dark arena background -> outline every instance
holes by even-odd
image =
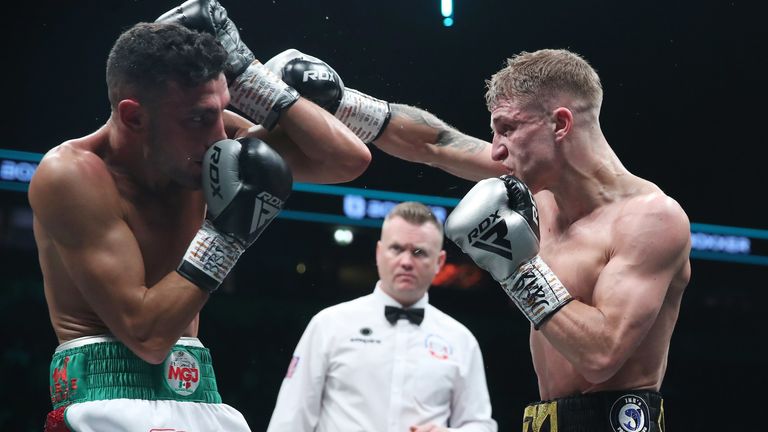
[[[451,10],[441,11],[440,0],[351,1],[223,0],[244,41],[262,62],[290,47],[327,60],[341,75],[346,85],[386,100],[424,107],[467,134],[490,140],[489,116],[484,104],[484,82],[514,52],[566,47],[585,56],[601,75],[606,95],[601,120],[606,137],[629,170],[654,182],[680,202],[690,217],[693,239],[692,274],[673,339],[663,389],[668,430],[677,432],[765,430],[764,397],[768,374],[765,361],[768,247],[765,181],[766,26],[760,2],[742,0],[661,2],[454,0]],[[103,73],[108,50],[120,32],[136,22],[153,20],[178,2],[141,0],[43,1],[7,4],[3,28],[3,137],[0,142],[0,372],[0,431],[41,431],[48,408],[48,363],[57,343],[48,321],[25,187],[40,155],[62,141],[95,131],[110,115]],[[247,252],[223,288],[211,298],[201,315],[200,339],[211,348],[223,400],[243,412],[254,431],[265,430],[295,344],[312,315],[327,306],[369,293],[376,279],[374,253],[381,213],[398,200],[419,199],[448,211],[472,184],[430,167],[397,160],[372,147],[373,161],[366,173],[348,184],[317,187],[298,184],[286,210]],[[465,324],[476,336],[482,348],[495,419],[501,431],[520,430],[523,406],[538,397],[528,346],[528,324],[495,283],[466,259],[452,244],[447,244],[449,266],[430,291],[430,301]]]

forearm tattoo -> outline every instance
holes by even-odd
[[[422,109],[402,104],[391,104],[392,115],[406,118],[418,124],[422,124],[431,128],[435,129],[438,133],[436,141],[434,145],[441,147],[451,147],[455,150],[473,154],[483,151],[489,143],[485,141],[466,135],[460,132],[432,114]]]

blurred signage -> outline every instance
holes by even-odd
[[[26,192],[29,183],[37,167],[42,155],[35,153],[0,149],[0,189],[3,189]]]
[[[691,223],[691,258],[719,261],[736,262],[760,265],[768,265],[768,230],[761,230],[748,228],[696,223]]]
[[[357,220],[366,218],[375,219],[382,219],[388,214],[391,209],[402,201],[381,200],[375,199],[368,199],[360,195],[344,195],[343,200],[343,212],[346,217]],[[429,207],[437,219],[443,224],[447,216],[447,211],[445,207],[432,205],[427,207]]]
[[[452,198],[330,185],[320,185],[304,183],[294,183],[292,198],[288,199],[287,207],[279,214],[278,218],[343,225],[353,225],[377,228],[381,226],[384,217],[393,206],[403,201],[419,201],[430,207],[438,219],[443,222],[452,208],[458,204],[459,198]],[[762,265],[768,266],[768,230],[753,229],[709,224],[691,223],[692,258]],[[37,153],[0,149],[0,189],[25,192],[42,156]]]

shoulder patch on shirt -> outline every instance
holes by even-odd
[[[285,378],[291,378],[294,373],[300,358],[298,357],[300,356],[293,356],[289,364],[286,374]]]

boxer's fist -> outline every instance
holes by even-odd
[[[203,162],[203,190],[208,208],[204,224],[189,247],[178,269],[179,273],[202,288],[210,292],[215,290],[234,266],[241,253],[253,243],[284,206],[292,187],[292,175],[285,161],[263,141],[255,138],[242,138],[237,140],[226,139],[216,143],[206,152]]]
[[[304,97],[311,100],[331,113],[353,132],[359,138],[368,145],[381,135],[388,123],[391,115],[389,103],[375,98],[353,89],[345,87],[340,77],[332,67],[318,58],[306,54],[294,49],[289,49],[279,54],[265,64],[272,71],[279,76],[289,85],[294,88]]]
[[[177,7],[165,13],[156,19],[156,22],[173,22],[178,23],[188,28],[209,33],[215,36],[229,54],[225,73],[229,83],[241,74],[255,59],[253,53],[241,40],[236,26],[228,16],[225,8],[216,0],[188,0]]]
[[[445,228],[446,235],[474,260],[478,266],[488,271],[537,329],[550,316],[571,300],[571,296],[544,261],[538,256],[539,246],[538,214],[535,202],[527,186],[514,176],[504,176],[499,178],[491,178],[480,181],[470,190],[446,219]]]
[[[344,84],[336,71],[325,62],[294,49],[287,49],[265,63],[266,67],[280,77],[284,82],[298,91],[300,95],[332,113],[338,109],[344,94]]]
[[[465,196],[446,219],[445,226],[446,235],[466,253],[471,256],[477,265],[491,273],[495,280],[502,282],[508,280],[517,267],[537,255],[539,246],[538,223],[535,205],[527,190],[520,187],[523,183],[510,180],[511,186],[502,178],[490,178],[478,182]],[[512,190],[516,198],[522,195],[526,199],[510,202],[508,190]]]
[[[213,34],[229,54],[225,71],[231,96],[231,105],[241,111],[246,117],[270,130],[276,125],[281,114],[298,100],[299,94],[257,60],[249,48],[242,42],[236,26],[228,17],[225,9],[217,0],[189,0],[160,16],[156,22],[177,22],[189,28]]]
[[[252,136],[235,140],[227,139],[215,143],[207,152],[203,162],[203,185],[207,206],[207,217],[216,228],[239,239],[246,247],[254,241],[282,208],[292,189],[292,175],[288,166],[279,154],[263,141]]]

